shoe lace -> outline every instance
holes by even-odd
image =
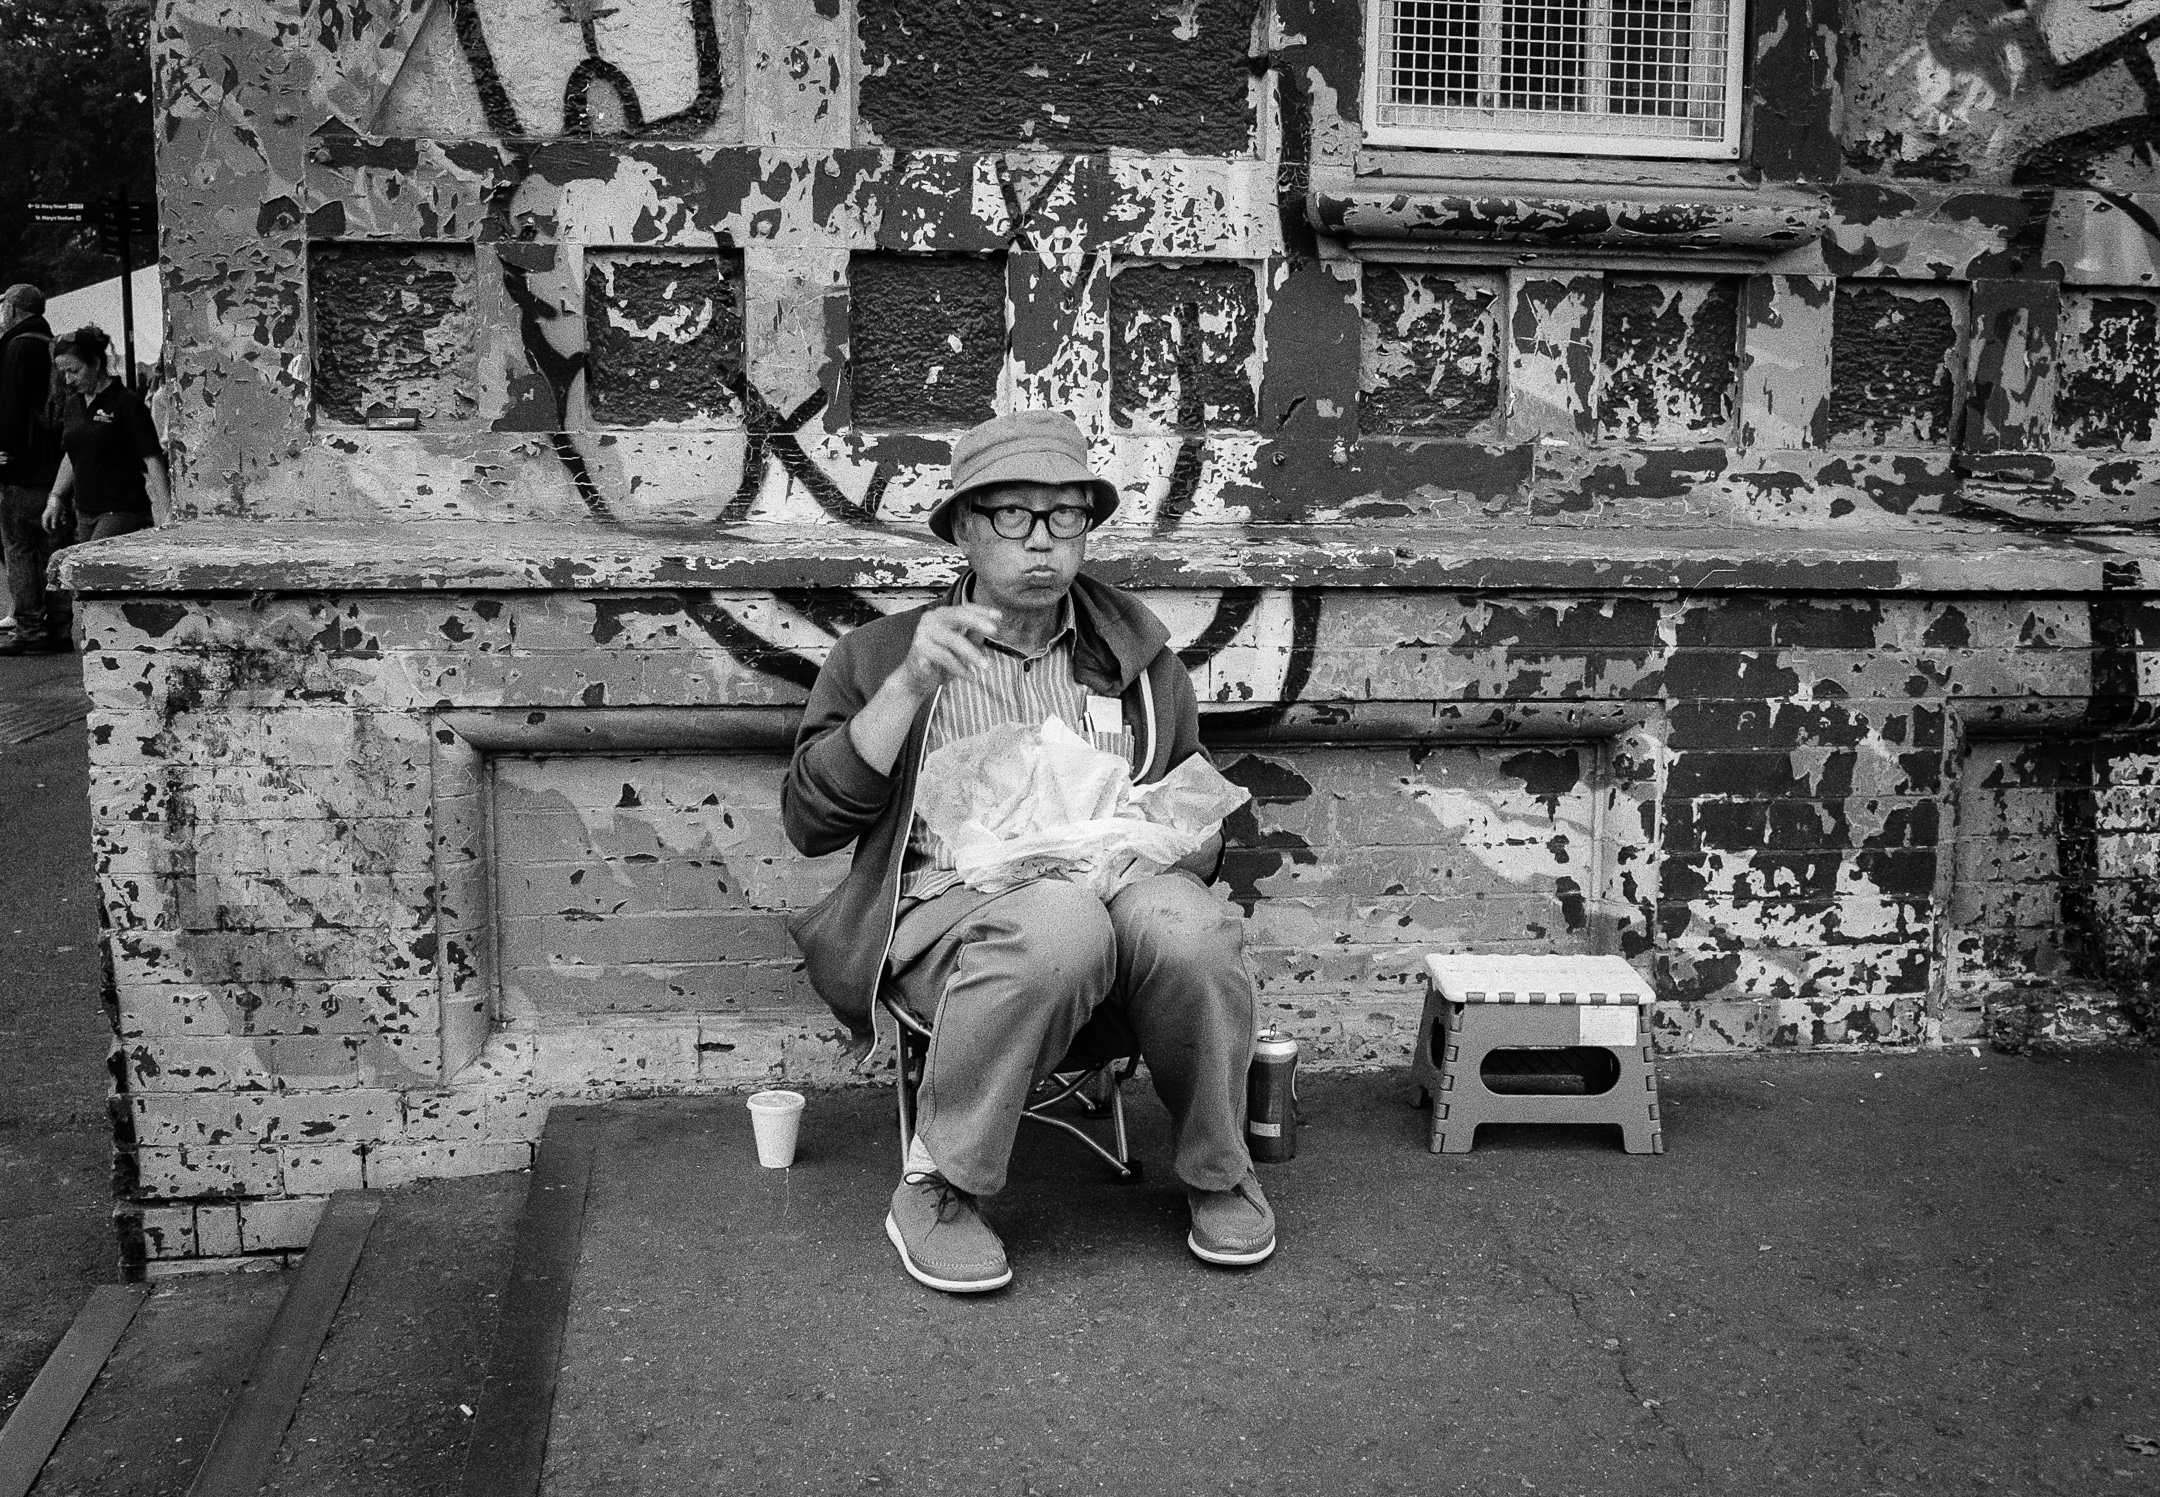
[[[974,1207],[975,1195],[958,1188],[937,1171],[916,1171],[904,1173],[902,1182],[908,1185],[929,1185],[935,1190],[937,1198],[936,1220],[942,1224],[957,1220],[964,1210]]]

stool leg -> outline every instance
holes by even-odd
[[[1439,1015],[1429,1015],[1421,1025],[1418,1041],[1420,1064],[1414,1080],[1417,1104],[1429,1108],[1429,1152],[1440,1152],[1445,1119],[1447,1115],[1447,1083],[1440,1069],[1430,1058],[1437,1053],[1444,1053],[1446,1034],[1444,1021]]]
[[[1430,1151],[1435,1153],[1456,1154],[1472,1152],[1476,1127],[1474,1122],[1459,1118],[1450,1120],[1445,1116],[1450,1109],[1444,1092],[1443,1099],[1435,1111]],[[1452,1088],[1453,1076],[1443,1078],[1443,1086]]]
[[[896,1077],[897,1107],[900,1137],[901,1168],[905,1170],[915,1131],[915,1110],[918,1072],[912,1068],[916,1063],[910,1035],[903,1030],[897,1037],[896,1054]]]
[[[1459,1005],[1451,1010],[1453,1025],[1444,1035],[1441,1074],[1441,1106],[1436,1108],[1431,1152],[1451,1154],[1471,1153],[1475,1142],[1477,1098],[1485,1093],[1480,1073],[1485,1056],[1499,1044],[1485,1030],[1483,1024],[1466,1038],[1467,1011]]]
[[[1463,1099],[1458,1093],[1460,1078],[1466,1073],[1462,1046],[1453,1032],[1445,1032],[1442,1037],[1444,1064],[1439,1077],[1439,1090],[1435,1096],[1429,1152],[1455,1154],[1471,1152],[1477,1125],[1463,1113]],[[1472,1055],[1467,1073],[1475,1078],[1479,1055]]]
[[[1645,1046],[1642,1051],[1642,1060],[1646,1070],[1645,1083],[1646,1096],[1641,1116],[1631,1118],[1622,1124],[1624,1149],[1631,1154],[1662,1154],[1664,1150],[1656,1088],[1656,1079],[1651,1047]]]

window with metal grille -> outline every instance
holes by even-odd
[[[1366,119],[1367,143],[1550,153],[1726,158],[1738,155],[1742,0],[1369,0]]]

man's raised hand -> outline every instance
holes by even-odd
[[[988,664],[988,655],[979,641],[996,633],[1003,615],[987,605],[964,603],[931,609],[919,622],[908,654],[849,723],[847,731],[862,759],[881,775],[891,773],[921,704],[945,683],[967,677]]]
[[[946,683],[971,676],[988,664],[988,655],[979,641],[994,636],[1003,620],[999,611],[984,604],[961,603],[930,610],[918,624],[909,653],[896,673],[913,696],[926,697]]]

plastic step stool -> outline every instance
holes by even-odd
[[[1433,955],[1426,957],[1428,989],[1414,1049],[1413,1078],[1421,1100],[1433,1108],[1429,1146],[1433,1153],[1469,1152],[1478,1126],[1487,1123],[1587,1123],[1619,1125],[1627,1153],[1663,1153],[1655,1073],[1643,1012],[1653,996],[1647,984],[1619,957]],[[1491,1089],[1483,1077],[1486,1058],[1497,1050],[1605,1048],[1618,1063],[1618,1079],[1609,1089],[1595,1094]],[[1559,1070],[1502,1061],[1502,1071]]]

